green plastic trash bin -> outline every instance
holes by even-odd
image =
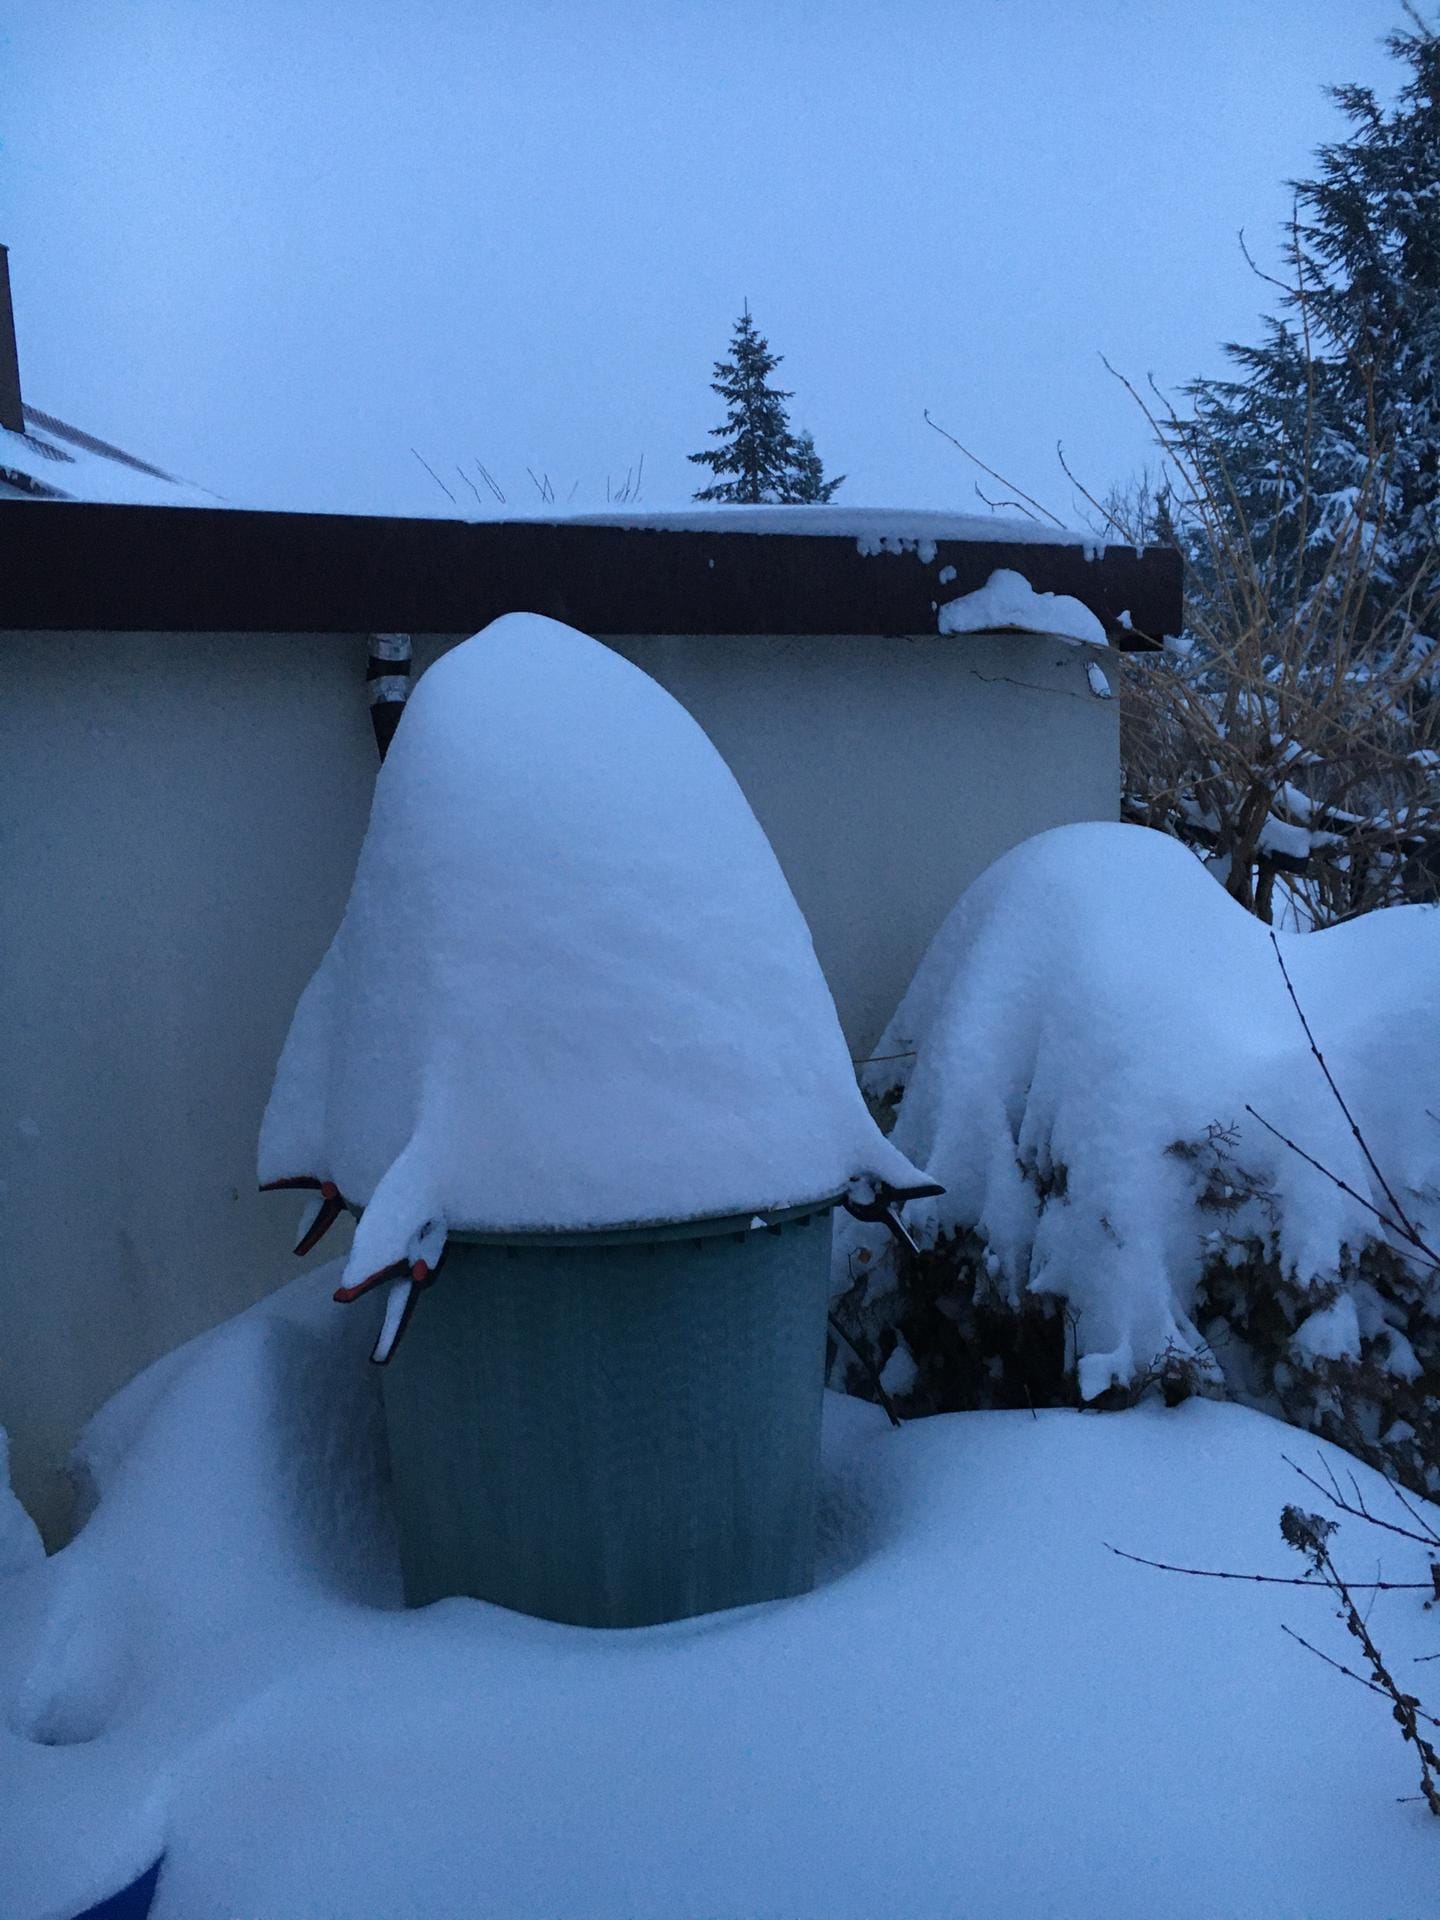
[[[407,1604],[463,1593],[552,1620],[598,1627],[642,1626],[807,1591],[813,1581],[833,1197],[755,1222],[751,1215],[585,1235],[504,1236],[452,1233],[443,1273],[426,1295],[383,1377]]]

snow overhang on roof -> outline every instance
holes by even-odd
[[[547,614],[591,634],[936,636],[943,605],[984,588],[998,569],[1018,573],[1035,593],[1066,596],[1094,614],[1111,646],[1150,651],[1181,627],[1181,557],[1173,548],[1134,549],[1021,524],[938,514],[826,509],[766,509],[543,521],[340,516],[187,506],[117,505],[33,499],[0,501],[6,561],[2,620],[7,630],[470,633],[507,611]]]

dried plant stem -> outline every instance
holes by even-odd
[[[879,1372],[875,1367],[871,1358],[842,1326],[834,1313],[829,1313],[828,1320],[831,1330],[850,1350],[858,1360],[893,1428],[899,1428],[902,1424],[886,1391],[882,1385]]]
[[[1403,1739],[1414,1746],[1420,1767],[1421,1793],[1433,1816],[1440,1817],[1440,1755],[1431,1741],[1421,1732],[1421,1723],[1440,1728],[1440,1721],[1422,1709],[1418,1698],[1398,1687],[1353,1597],[1355,1583],[1347,1583],[1335,1567],[1322,1533],[1312,1546],[1303,1548],[1340,1603],[1338,1613],[1348,1632],[1359,1644],[1370,1672],[1369,1686],[1391,1700],[1393,1717],[1401,1729]],[[1350,1675],[1364,1682],[1364,1675]]]

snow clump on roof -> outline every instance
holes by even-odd
[[[1076,644],[1107,645],[1105,630],[1096,615],[1074,596],[1035,591],[1022,574],[1010,569],[995,569],[984,587],[943,604],[938,610],[938,631],[943,635],[1016,631],[1058,638]]]

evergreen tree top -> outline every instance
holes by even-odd
[[[782,362],[755,326],[747,303],[732,332],[729,358],[714,362],[712,388],[726,404],[725,420],[709,433],[722,444],[688,456],[691,461],[709,468],[715,479],[692,496],[699,501],[720,501],[747,504],[829,501],[844,477],[827,481],[811,434],[793,435],[785,405],[793,393],[772,385],[769,379]]]

